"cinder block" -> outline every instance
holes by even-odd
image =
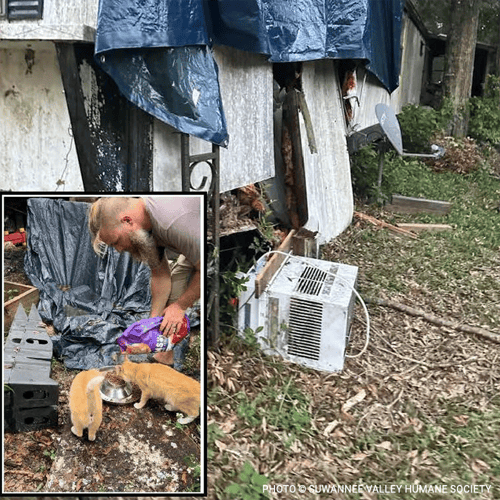
[[[28,317],[21,306],[17,312],[4,347],[4,412],[5,430],[12,432],[36,430],[43,428],[57,425],[58,383],[50,378],[53,349],[52,341],[46,332],[41,329],[40,318],[34,305]]]
[[[57,406],[47,406],[49,407],[37,408],[14,408],[8,422],[5,420],[12,432],[22,432],[38,430],[44,428],[57,426],[58,422],[58,417]]]

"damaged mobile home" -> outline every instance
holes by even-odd
[[[93,0],[86,3],[49,1],[3,0],[0,16],[0,146],[2,151],[0,181],[3,191],[69,191],[118,192],[179,191],[187,188],[180,169],[185,156],[200,154],[219,146],[220,193],[264,181],[274,203],[273,210],[292,227],[303,227],[317,233],[320,244],[336,236],[351,222],[353,206],[347,137],[376,124],[375,105],[383,101],[397,112],[408,102],[419,103],[428,65],[427,37],[409,1],[404,10],[401,0],[346,0],[339,2],[300,1],[300,8],[286,9],[282,2],[271,2],[266,14],[260,0],[240,2],[190,0],[180,10],[174,1],[147,7],[150,11],[141,13],[140,1]],[[199,158],[187,185],[198,187],[213,174],[210,167]]]

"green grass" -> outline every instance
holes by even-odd
[[[500,182],[490,174],[487,168],[482,168],[466,176],[450,172],[436,173],[427,166],[415,160],[407,162],[399,158],[391,164],[389,175],[395,192],[407,196],[448,201],[453,204],[449,214],[440,216],[423,214],[415,215],[395,215],[385,214],[384,218],[389,222],[445,223],[451,225],[453,230],[440,233],[422,232],[417,240],[396,238],[386,231],[362,231],[356,236],[360,244],[355,254],[346,258],[356,265],[361,261],[366,269],[366,279],[363,285],[363,291],[368,294],[376,295],[383,291],[393,294],[406,294],[413,287],[419,287],[432,292],[439,292],[439,300],[434,304],[435,312],[445,313],[451,300],[455,300],[457,295],[467,298],[465,315],[492,328],[498,328],[498,308],[484,308],[482,304],[490,302],[498,304],[500,293],[500,283],[498,271],[500,266],[500,215],[498,211],[500,200]],[[394,260],[394,247],[397,247],[398,258]]]

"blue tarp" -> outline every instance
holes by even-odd
[[[357,59],[366,60],[368,69],[375,74],[384,86],[391,92],[398,86],[400,54],[400,39],[404,0],[246,0],[236,2],[232,0],[208,1],[210,34],[215,44],[225,45],[240,49],[267,55],[272,62],[296,62],[323,59]]]
[[[96,41],[96,57],[102,68],[112,76],[125,96],[147,112],[181,131],[221,145],[227,145],[228,135],[219,87],[217,69],[210,47],[216,44],[267,55],[271,62],[296,62],[320,59],[358,59],[366,61],[368,68],[391,93],[398,85],[400,54],[400,38],[404,0],[129,0],[100,0]]]

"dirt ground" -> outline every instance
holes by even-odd
[[[150,493],[199,491],[200,461],[200,427],[199,419],[187,425],[176,424],[176,413],[166,411],[159,402],[150,400],[144,409],[136,410],[132,403],[125,405],[103,404],[103,420],[95,442],[89,442],[85,433],[82,439],[71,434],[68,395],[71,382],[77,371],[65,369],[63,363],[53,360],[51,378],[59,382],[58,426],[31,432],[4,433],[4,491],[13,493],[58,492],[105,492]],[[25,275],[23,267],[24,251],[21,247],[5,250],[4,275],[5,280],[25,284],[31,284]]]

